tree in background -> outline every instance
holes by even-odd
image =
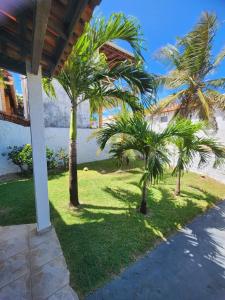
[[[142,37],[140,33],[140,28],[135,19],[127,17],[123,14],[113,14],[107,21],[103,18],[97,18],[90,24],[86,24],[85,28],[83,33],[74,46],[71,54],[60,73],[56,78],[63,88],[71,101],[70,136],[69,169],[69,180],[70,202],[70,206],[79,206],[77,174],[77,107],[81,102],[89,100],[90,102],[105,99],[111,100],[119,99],[129,104],[132,109],[136,110],[140,109],[139,98],[132,94],[133,87],[139,92],[139,96],[152,93],[154,89],[154,81],[153,77],[146,73],[140,65],[132,64],[127,61],[117,64],[110,68],[107,62],[105,55],[98,50],[107,42],[115,40],[122,40],[128,42],[132,48],[139,61],[141,56],[141,49]],[[53,93],[52,87],[46,79],[44,83],[45,91]],[[126,91],[122,90],[117,83],[120,78],[126,86]]]
[[[225,158],[225,149],[224,145],[219,142],[215,139],[209,137],[203,136],[203,131],[206,130],[206,124],[203,122],[198,122],[194,123],[189,120],[182,120],[184,126],[188,129],[187,134],[181,137],[176,136],[172,138],[172,143],[176,146],[178,158],[177,157],[177,162],[172,174],[177,176],[177,180],[175,192],[175,195],[180,195],[181,189],[181,177],[185,170],[189,168],[194,161],[194,160],[199,158],[198,166],[201,167],[207,164],[214,155],[215,159],[214,167],[223,162]],[[182,122],[180,121],[174,121],[177,122]]]
[[[216,108],[225,108],[225,95],[221,91],[225,86],[225,78],[209,79],[209,75],[214,74],[225,56],[225,49],[220,52],[216,57],[213,58],[212,51],[218,24],[217,18],[215,14],[204,13],[197,24],[192,31],[182,38],[179,38],[176,45],[169,45],[161,49],[158,53],[158,58],[169,64],[171,70],[167,75],[159,77],[159,81],[168,89],[172,89],[174,93],[161,100],[158,105],[152,107],[152,113],[157,113],[161,111],[166,107],[174,103],[178,104],[176,113],[184,117],[188,117],[192,113],[196,113],[200,119],[209,121],[215,125],[214,112]]]
[[[165,167],[169,165],[170,159],[169,160],[170,155],[168,148],[171,138],[178,137],[182,137],[186,135],[189,128],[185,127],[182,121],[169,124],[165,130],[161,132],[156,132],[150,129],[148,122],[144,120],[143,116],[135,114],[134,116],[118,118],[115,123],[109,124],[97,133],[97,141],[102,151],[108,142],[112,144],[110,152],[114,158],[121,160],[121,157],[127,153],[125,152],[132,150],[141,155],[144,159],[144,167],[143,174],[140,181],[140,185],[142,190],[142,198],[140,208],[140,213],[146,214],[147,212],[148,185],[151,185],[162,177],[164,173]],[[111,139],[123,133],[123,140],[113,142]]]

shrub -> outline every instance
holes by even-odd
[[[62,148],[57,152],[56,156],[57,156],[58,165],[64,168],[65,169],[67,169],[69,165],[69,157],[65,150]]]
[[[8,154],[4,153],[1,155],[7,155],[8,159],[12,161],[13,163],[19,167],[22,173],[28,172],[32,172],[33,168],[32,150],[32,146],[29,144],[27,144],[22,146],[18,146],[8,147]],[[57,159],[59,155],[52,150],[47,147],[46,150],[47,169],[53,169],[57,167],[58,167],[59,163]]]
[[[47,168],[49,169],[53,169],[57,167],[58,165],[56,155],[53,150],[52,150],[47,147],[46,148],[46,152]]]

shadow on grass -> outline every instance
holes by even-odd
[[[140,202],[141,192],[132,192],[125,188],[117,188],[105,187],[104,191],[118,201],[122,207],[92,204],[83,204],[80,209],[74,212],[66,209],[60,206],[62,204],[53,205],[54,199],[51,202],[51,216],[52,222],[56,229],[71,275],[71,284],[82,296],[101,285],[108,280],[114,275],[119,273],[124,267],[135,260],[137,256],[141,255],[154,246],[155,242],[172,232],[189,221],[195,216],[203,210],[194,202],[188,199],[184,199],[185,203],[181,205],[173,196],[170,190],[161,186],[155,186],[149,194],[148,205],[151,213],[146,216],[141,215],[136,209]],[[0,207],[4,213],[0,218],[1,225],[31,223],[35,222],[34,194],[33,193],[33,180],[27,180],[9,183],[0,186]],[[195,235],[202,234],[210,246],[203,254],[203,262],[211,253],[216,255],[218,250],[216,243],[207,231],[207,227],[202,227]],[[224,213],[218,211],[219,215],[218,220],[216,224],[217,228],[224,228],[225,223]],[[210,204],[218,199],[208,192],[205,200]],[[184,249],[191,246],[191,239],[187,235],[187,239],[183,244]],[[193,187],[193,193],[185,196],[198,199],[199,193],[197,189],[195,194]],[[58,174],[52,175],[52,178],[57,179]],[[10,208],[8,214],[4,209]],[[218,266],[218,274],[222,274]]]
[[[100,161],[83,163],[78,165],[78,170],[83,170],[84,167],[88,167],[90,169],[88,170],[93,170],[97,172],[102,174],[106,174],[115,172],[120,171],[125,171],[130,173],[137,174],[139,173],[139,171],[132,168],[139,168],[143,167],[143,161],[141,160],[133,161],[127,166],[125,166],[119,167],[116,160],[112,159],[108,159],[106,160],[102,160]]]
[[[115,199],[125,204],[125,207],[116,207],[85,204],[76,212],[68,212],[69,217],[73,219],[79,216],[80,222],[74,221],[74,224],[67,224],[65,216],[62,218],[60,213],[52,205],[52,216],[71,274],[71,283],[81,296],[102,285],[114,275],[119,273],[123,267],[134,261],[137,256],[152,248],[157,241],[170,234],[185,224],[203,211],[198,205],[190,200],[186,199],[185,204],[181,205],[177,203],[171,191],[166,188],[157,186],[154,190],[161,196],[154,198],[154,191],[149,193],[148,205],[150,210],[150,214],[146,216],[141,215],[136,209],[140,202],[140,193],[121,188],[113,188],[107,187],[103,190],[111,195]],[[211,245],[209,254],[212,250]]]
[[[224,232],[219,232],[225,229],[225,203],[221,203],[217,208],[208,212],[207,217],[198,218],[191,224],[181,232],[171,237],[167,242],[162,244],[150,255],[145,256],[132,266],[127,268],[119,277],[109,283],[104,287],[89,295],[85,300],[102,299],[107,299],[107,295],[113,295],[113,299],[132,299],[133,295],[137,295],[136,299],[180,299],[184,297],[184,299],[222,299],[224,295],[224,287],[225,279],[224,275],[225,257],[223,240]],[[188,202],[188,206],[192,205]]]

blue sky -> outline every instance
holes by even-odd
[[[147,50],[144,54],[148,71],[158,74],[161,74],[167,71],[167,68],[153,58],[153,54],[161,47],[169,43],[175,43],[176,37],[180,37],[187,33],[192,28],[199,18],[200,14],[204,11],[210,11],[216,13],[220,22],[220,26],[216,37],[214,50],[215,54],[225,46],[225,0],[141,0],[103,0],[95,13],[97,15],[99,14],[108,17],[115,12],[122,12],[128,15],[135,16],[138,20],[141,26],[145,40],[145,46]],[[214,76],[225,76],[225,62]],[[16,79],[16,88],[19,93],[21,92],[20,83],[17,77]]]

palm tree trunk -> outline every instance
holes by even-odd
[[[103,107],[101,104],[98,110],[99,122],[99,128],[102,128],[103,124]]]
[[[143,214],[147,214],[147,183],[145,182],[143,183],[142,192],[142,199],[140,208],[140,212]]]
[[[142,192],[142,199],[140,208],[140,212],[143,214],[147,214],[147,193],[148,195],[147,190],[147,181],[146,179],[143,183]],[[147,170],[147,166],[148,162],[147,158],[145,158],[145,171]]]
[[[77,165],[77,107],[76,103],[73,103],[71,109],[70,130],[70,139],[69,160],[69,184],[70,202],[70,206],[75,207],[79,206],[78,193],[78,186]]]
[[[178,195],[176,196],[180,195],[181,185],[181,170],[178,171],[177,180],[175,192],[175,195]]]

